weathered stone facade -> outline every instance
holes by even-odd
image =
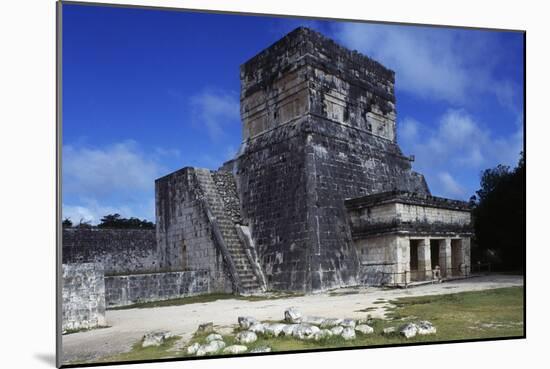
[[[206,239],[196,240],[197,247],[217,248],[222,256],[234,289],[240,292],[242,274],[234,265],[245,253],[249,262],[242,263],[241,269],[254,272],[255,280],[252,284],[276,290],[313,291],[362,283],[382,284],[388,279],[379,273],[395,263],[406,264],[405,259],[396,254],[404,240],[383,236],[376,242],[370,242],[369,255],[373,255],[373,264],[365,269],[361,253],[365,250],[359,245],[344,200],[393,191],[429,197],[430,193],[424,177],[411,169],[411,158],[403,155],[396,141],[396,119],[393,71],[362,55],[344,48],[314,31],[304,28],[298,28],[241,66],[241,116],[243,123],[243,141],[237,156],[216,171],[186,168],[185,172],[199,171],[202,178],[225,178],[228,183],[236,182],[230,191],[232,195],[217,204],[215,200],[205,195],[206,201],[189,204],[197,214],[209,213],[209,209],[221,209],[216,216],[203,218],[203,224],[208,227]],[[165,248],[166,260],[177,261],[188,253],[176,244],[182,239],[194,242],[194,235],[170,236],[191,226],[172,214],[180,202],[175,193],[186,193],[195,198],[209,186],[194,180],[178,180],[176,173],[157,181],[157,235],[160,248]],[[375,209],[389,218],[400,216],[405,221],[423,211],[428,222],[439,219],[444,232],[463,226],[465,230],[469,225],[469,213],[465,210],[455,214],[437,206],[425,207],[421,204],[400,203],[391,208]],[[236,243],[233,229],[243,229],[249,237]],[[464,221],[459,226],[446,218],[458,217]],[[176,186],[179,190],[167,190],[167,181]],[[218,187],[217,196],[226,192]]]
[[[361,262],[361,278],[371,284],[376,280],[383,280],[385,284],[405,284],[415,281],[431,280],[437,277],[434,272],[437,266],[441,277],[467,276],[470,271],[470,238],[472,234],[471,217],[468,204],[464,202],[400,191],[393,191],[347,200],[346,203],[353,238],[358,248]]]
[[[357,283],[358,260],[346,218],[343,199],[395,189],[429,194],[424,178],[411,170],[410,159],[403,155],[395,140],[395,118],[394,73],[371,59],[343,48],[313,31],[299,28],[243,65],[241,69],[241,110],[244,134],[242,148],[233,165],[239,187],[244,217],[250,226],[270,288],[311,291]]]
[[[138,303],[163,300],[192,296],[209,293],[209,283],[210,279],[208,270],[169,272],[139,274],[133,275],[109,276],[105,277],[105,298],[107,307],[115,307],[135,304]]]
[[[63,331],[94,328],[105,325],[105,309],[139,303],[186,297],[210,293],[210,278],[208,270],[201,270],[113,275],[105,275],[104,270],[101,263],[76,263],[74,264],[63,264],[63,273],[62,277],[63,285],[62,291],[63,301]]]
[[[156,180],[156,210],[158,255],[163,269],[171,268],[202,269],[210,270],[210,291],[221,291],[250,292],[262,289],[260,279],[247,251],[248,245],[240,239],[243,237],[239,202],[233,177],[230,173],[222,172],[218,173],[203,169],[186,168]]]
[[[63,233],[63,263],[93,262],[102,263],[106,276],[103,282],[104,305],[111,307],[212,292],[255,293],[267,290],[303,291],[308,292],[360,284],[372,285],[403,284],[439,277],[463,276],[469,274],[471,223],[467,203],[432,197],[424,177],[411,169],[411,159],[402,153],[397,143],[394,86],[394,72],[360,54],[347,50],[312,30],[298,28],[241,66],[241,115],[243,123],[243,142],[237,155],[216,171],[187,167],[155,180],[156,231],[98,230],[65,229]],[[89,296],[79,296],[80,301],[97,298],[94,288]],[[91,319],[81,316],[83,326]]]
[[[76,264],[64,264],[62,270],[62,332],[100,327],[105,325],[105,286],[103,276],[103,269],[101,264],[93,263],[80,263]]]
[[[117,274],[158,270],[158,263],[155,230],[123,229],[81,228],[64,228],[62,235],[62,259],[64,264],[71,263],[98,263],[102,265],[106,274]]]

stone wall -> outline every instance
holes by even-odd
[[[105,316],[105,289],[103,269],[101,264],[91,263],[82,263],[80,264],[64,264],[62,268],[62,331],[65,332],[73,330],[88,329],[106,325]]]
[[[209,293],[209,281],[210,279],[208,270],[199,270],[195,271],[187,271],[115,276],[111,276],[105,277],[105,299],[108,307],[113,307],[129,305],[138,303],[178,298],[191,296]]]
[[[62,255],[63,263],[101,263],[106,274],[115,274],[158,270],[155,230],[121,229],[83,228],[63,228]]]
[[[345,202],[352,231],[353,239],[363,239],[386,234],[401,234],[418,237],[448,237],[469,236],[473,233],[469,206],[466,202],[400,191],[391,191],[347,200]]]
[[[464,225],[470,225],[471,221],[470,210],[465,202],[430,196],[421,196],[416,194],[393,191],[392,192],[380,193],[373,196],[367,196],[348,200],[345,202],[349,212],[350,220],[353,225],[367,222],[375,224],[392,222],[396,220],[403,222],[432,223],[442,223]]]
[[[449,237],[434,236],[422,237],[411,235],[386,234],[373,236],[355,241],[361,258],[360,277],[361,284],[375,285],[379,282],[404,284],[413,281],[431,280],[433,276],[432,271],[432,261],[440,267],[440,274],[442,278],[462,277],[470,274],[471,263],[470,258],[470,238],[456,235]],[[411,264],[411,243],[417,247],[417,268],[412,271]],[[435,262],[432,258],[431,244],[436,245],[438,258]]]
[[[443,223],[467,225],[471,224],[471,216],[469,211],[457,210],[440,208],[406,204],[396,204],[397,209],[396,216],[404,222],[413,222],[420,221],[430,223],[443,222]]]
[[[345,49],[311,30],[300,28],[251,59],[241,67],[241,115],[243,120],[244,140],[233,167],[237,177],[244,219],[249,224],[270,289],[311,291],[356,284],[359,264],[346,216],[344,199],[395,189],[430,194],[423,177],[412,171],[410,159],[402,154],[395,137],[394,73],[369,58]]]
[[[350,217],[352,224],[357,225],[364,223],[390,223],[398,220],[402,222],[435,223],[442,223],[462,225],[471,225],[471,216],[469,211],[458,210],[430,207],[416,205],[393,203],[395,204],[389,204],[375,205],[371,207],[364,208],[356,212],[351,212]]]
[[[240,157],[238,162],[237,179],[243,211],[242,215],[249,226],[269,288],[276,290],[304,290],[311,289],[309,267],[312,251],[310,239],[314,236],[308,221],[307,190],[305,165],[305,137],[302,133],[295,136],[287,130],[276,130],[265,134],[249,143],[246,154]]]
[[[197,180],[196,169],[192,168],[184,168],[155,181],[157,240],[160,267],[164,270],[208,270],[210,279],[209,285],[211,292],[232,292],[232,286],[228,268],[221,251],[216,245],[211,224],[208,219],[204,203],[204,194]]]
[[[318,33],[306,28],[298,28],[245,63],[241,67],[242,100],[241,111],[243,116],[244,140],[288,122],[307,113],[323,116],[336,122],[395,141],[395,116],[394,73],[377,62],[356,52],[346,49]]]
[[[369,286],[378,286],[389,285],[393,284],[395,279],[394,270],[395,267],[393,263],[361,263],[359,270],[359,281],[362,285]]]
[[[397,238],[393,235],[382,235],[384,236],[366,239],[360,239],[356,241],[356,245],[359,254],[360,260],[362,264],[368,263],[379,264],[389,263],[393,264],[397,263]]]
[[[378,237],[358,240],[355,242],[360,258],[359,281],[361,284],[374,286],[392,283],[396,277],[393,273],[398,272],[399,263],[398,254],[398,238],[393,235],[385,235]]]

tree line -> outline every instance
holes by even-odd
[[[481,173],[480,188],[470,200],[472,208],[472,218],[474,226],[474,234],[472,248],[472,261],[490,262],[499,270],[523,270],[525,262],[526,236],[526,184],[525,157],[522,151],[517,167],[513,168],[503,165],[499,165],[494,168],[487,169]]]
[[[127,218],[123,218],[119,213],[112,214],[106,215],[102,217],[100,223],[95,227],[99,228],[122,229],[155,229],[155,224],[145,219],[141,219],[133,217]],[[81,228],[91,228],[93,227],[90,222],[85,221],[81,219],[79,223],[75,224],[69,219],[65,218],[62,223],[64,228],[68,227]]]

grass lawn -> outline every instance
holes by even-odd
[[[419,342],[450,341],[470,339],[522,336],[524,331],[523,322],[523,287],[512,287],[499,289],[432,296],[401,298],[390,302],[395,306],[387,311],[388,320],[372,319],[370,324],[375,330],[374,334],[364,335],[358,332],[356,340],[346,341],[339,337],[333,337],[320,341],[303,341],[287,337],[259,337],[257,341],[246,346],[250,349],[263,346],[270,346],[272,351],[307,350],[323,348],[350,347],[395,344],[403,344]],[[135,345],[133,351],[105,359],[109,361],[156,359],[166,357],[187,357],[186,348],[175,353],[167,351],[176,340],[172,340],[161,347],[141,349],[140,343]],[[429,320],[437,329],[437,334],[406,339],[397,334],[383,335],[382,330],[387,327],[399,327],[408,322],[417,322],[421,320]],[[205,334],[196,334],[190,344],[194,342],[204,343]],[[223,339],[227,345],[236,344],[233,335],[226,335]]]
[[[150,360],[155,360],[168,357],[174,354],[167,351],[182,337],[175,336],[168,339],[159,346],[150,346],[145,348],[141,347],[142,343],[141,341],[133,345],[132,350],[126,353],[119,354],[115,356],[102,359],[96,362],[106,362],[127,361]],[[79,362],[74,362],[73,364],[79,364]]]

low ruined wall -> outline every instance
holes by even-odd
[[[108,307],[113,307],[129,305],[137,303],[155,301],[185,297],[202,294],[209,293],[209,272],[206,270],[198,270],[196,271],[188,271],[157,273],[129,275],[113,276],[105,277],[105,297]]]
[[[74,228],[64,228],[63,232],[62,255],[63,263],[82,263],[93,262],[102,264],[106,274],[113,274],[152,271],[158,270],[155,230],[126,229]]]
[[[103,269],[100,264],[88,263],[83,264],[64,264],[62,275],[62,331],[66,332],[71,330],[88,329],[105,325],[105,289]]]

